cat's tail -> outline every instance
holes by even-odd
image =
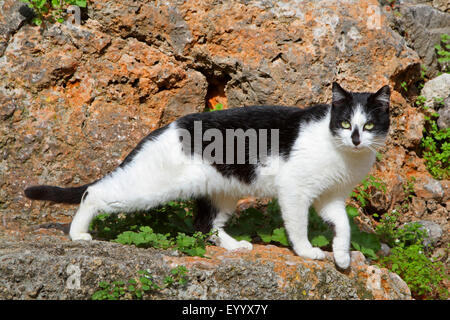
[[[62,188],[54,186],[42,185],[28,187],[24,191],[26,197],[33,200],[41,200],[52,201],[56,203],[79,204],[81,201],[84,194],[89,186],[93,184],[93,183],[77,187]]]

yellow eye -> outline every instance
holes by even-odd
[[[374,128],[374,124],[372,123],[366,123],[364,127],[364,129],[369,131],[373,129]]]
[[[351,128],[351,124],[347,121],[342,121],[341,124],[342,128],[346,129],[350,129]]]

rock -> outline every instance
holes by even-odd
[[[253,251],[229,252],[219,247],[207,247],[206,258],[171,255],[171,251],[160,251],[153,249],[141,249],[109,242],[60,242],[55,246],[55,239],[43,238],[38,241],[20,241],[16,242],[1,240],[0,245],[0,299],[90,299],[93,293],[99,289],[99,281],[127,281],[138,276],[138,270],[147,270],[152,276],[154,282],[161,284],[172,268],[183,265],[188,269],[188,280],[185,286],[174,286],[150,293],[146,298],[157,299],[305,299],[411,299],[410,290],[399,276],[385,269],[367,265],[364,258],[360,252],[352,252],[352,263],[350,268],[345,274],[337,271],[332,260],[332,255],[328,253],[326,261],[317,261],[300,258],[287,249],[270,246],[255,245]]]
[[[411,210],[416,216],[420,217],[427,212],[427,208],[425,200],[422,199],[417,197],[413,197],[411,201]]]
[[[383,243],[381,243],[381,247],[379,251],[377,253],[378,256],[384,257],[389,256],[390,252],[391,254],[391,249],[387,244]]]
[[[442,203],[449,202],[450,198],[450,180],[446,179],[448,180],[441,180],[440,183],[443,188],[444,192],[443,200]],[[450,206],[447,206],[447,208],[450,208]]]
[[[444,100],[443,106],[438,109],[439,119],[438,117],[437,123],[438,127],[443,130],[449,128],[450,126],[450,96]]]
[[[450,2],[447,0],[433,0],[432,3],[433,7],[434,7],[442,11],[446,12],[450,12]]]
[[[432,212],[438,209],[439,207],[437,201],[433,199],[431,199],[427,201],[427,209],[431,212]]]
[[[26,10],[28,9],[27,5],[19,1],[11,0],[6,0],[4,1],[0,1],[0,57],[2,56],[11,36],[19,29],[27,18],[27,16],[31,14],[30,10]]]
[[[399,5],[410,4],[425,4],[433,7],[437,9],[445,12],[446,11],[450,11],[450,3],[446,0],[398,0],[396,1]],[[380,0],[380,2],[384,5],[388,5],[390,1],[386,0]]]
[[[425,176],[420,176],[416,177],[416,181],[414,185],[414,189],[417,196],[422,199],[426,200],[435,199],[441,201],[444,196],[444,189],[442,185],[439,181],[432,178],[424,175]]]
[[[425,106],[437,109],[441,108],[441,103],[436,103],[436,99],[440,99],[444,100],[450,97],[450,74],[445,73],[425,83],[424,87],[422,88],[421,95],[426,97]]]
[[[426,246],[432,245],[439,241],[441,238],[443,231],[440,225],[432,221],[425,220],[421,220],[416,222],[422,225],[421,229],[426,231],[427,233],[427,237],[423,240],[423,244]]]
[[[441,43],[441,34],[450,34],[450,14],[441,11],[425,4],[418,4],[402,3],[396,7],[396,12],[389,10],[390,18],[393,28],[399,32],[405,39],[410,47],[414,49],[420,56],[427,70],[426,72],[429,78],[435,77],[441,69],[437,60],[438,57],[436,53],[435,46]]]
[[[424,188],[432,194],[434,199],[441,199],[444,195],[444,191],[441,184],[438,180],[432,179],[428,179],[428,183],[424,185]]]
[[[424,115],[421,113],[416,113],[409,109],[408,120],[406,124],[406,129],[404,134],[404,138],[402,140],[402,144],[408,149],[413,149],[417,148],[420,144],[423,136],[424,122]]]

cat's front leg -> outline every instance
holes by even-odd
[[[335,234],[332,245],[335,263],[339,268],[346,269],[350,266],[350,254],[349,250],[350,246],[350,240],[351,232],[348,217],[345,208],[345,198],[341,197],[331,197],[318,200],[313,204],[315,208],[324,221],[334,224]]]
[[[308,239],[308,218],[310,202],[306,199],[293,194],[286,194],[286,193],[278,198],[287,234],[295,252],[298,255],[305,258],[316,259],[320,260],[325,258],[324,252],[319,248],[313,247]]]

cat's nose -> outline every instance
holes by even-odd
[[[358,130],[354,130],[351,136],[352,141],[355,146],[357,146],[361,143],[360,139],[359,132]]]

